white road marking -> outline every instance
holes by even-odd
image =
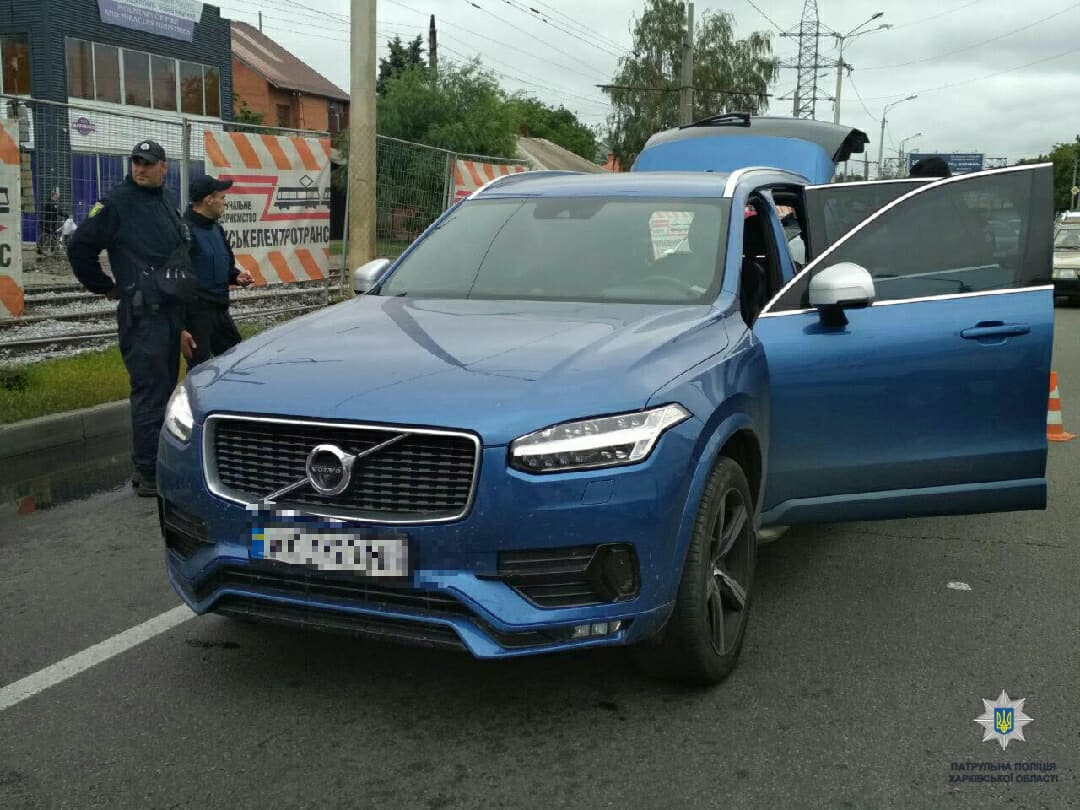
[[[194,613],[185,604],[175,608],[103,641],[9,685],[0,688],[0,712],[5,710],[106,660],[122,653],[195,617]]]
[[[947,588],[955,590],[964,591],[971,591],[972,587],[968,584],[963,582],[957,581],[951,581],[947,584]]]

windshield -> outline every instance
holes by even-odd
[[[1055,235],[1054,247],[1058,249],[1080,249],[1080,228],[1069,228],[1067,229],[1059,229]]]
[[[720,255],[725,203],[719,201],[588,197],[479,200],[464,203],[404,259],[380,290],[379,294],[476,299],[559,300],[589,302],[673,303],[705,303],[714,300],[721,283]]]

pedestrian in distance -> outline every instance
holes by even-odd
[[[940,178],[947,178],[951,176],[951,171],[947,163],[944,159],[935,156],[921,159],[912,165],[909,176],[913,178],[929,178],[933,177]]]
[[[229,285],[248,287],[254,280],[249,271],[237,269],[234,255],[220,221],[226,209],[226,193],[234,183],[204,175],[192,180],[190,187],[191,202],[183,216],[192,233],[191,258],[196,278],[195,298],[186,307],[185,329],[180,343],[189,369],[226,351],[240,342],[241,337],[229,312]]]
[[[193,293],[194,279],[190,262],[190,230],[166,193],[165,184],[168,167],[165,150],[152,140],[138,142],[131,153],[131,173],[102,201],[94,205],[84,223],[73,233],[67,254],[75,276],[86,289],[118,301],[117,314],[120,350],[131,382],[132,459],[135,472],[133,481],[139,496],[156,497],[156,464],[159,436],[168,402],[179,375],[180,341],[185,304]],[[101,268],[100,251],[108,251],[111,277]]]

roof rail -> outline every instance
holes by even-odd
[[[541,176],[578,175],[584,174],[584,172],[568,170],[530,170],[528,171],[499,176],[487,182],[470,194],[466,199],[471,199],[492,188],[498,185],[505,185],[523,179]]]

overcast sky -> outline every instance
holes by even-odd
[[[973,151],[1013,160],[1047,152],[1055,142],[1071,141],[1080,130],[1077,82],[1080,77],[1080,3],[1069,0],[942,0],[936,3],[840,0],[818,0],[821,24],[842,34],[855,28],[877,10],[886,14],[868,27],[890,22],[895,28],[849,39],[843,57],[855,70],[844,81],[840,121],[865,130],[871,138],[870,157],[876,159],[883,105],[914,93],[919,97],[889,110],[885,141],[885,154],[895,156],[900,140],[919,132],[923,135],[907,142],[906,151]],[[550,103],[562,103],[588,124],[603,124],[609,109],[597,85],[611,80],[620,58],[630,47],[633,18],[644,3],[623,0],[377,0],[379,55],[385,54],[385,40],[398,33],[404,40],[427,32],[429,14],[436,14],[441,57],[462,61],[477,54],[510,92],[524,91]],[[222,15],[254,23],[262,10],[264,32],[348,91],[348,0],[222,0]],[[726,3],[696,2],[696,19],[714,10],[732,13],[740,37],[754,30],[773,32],[775,54],[794,63],[798,41],[776,30],[797,31],[803,0],[753,0],[767,18],[747,0],[732,0]],[[774,86],[770,114],[791,115],[796,71],[785,68]],[[831,121],[836,69],[823,67],[817,117]],[[821,39],[821,61],[836,63],[835,40]],[[532,7],[546,13],[547,24],[527,9]]]

